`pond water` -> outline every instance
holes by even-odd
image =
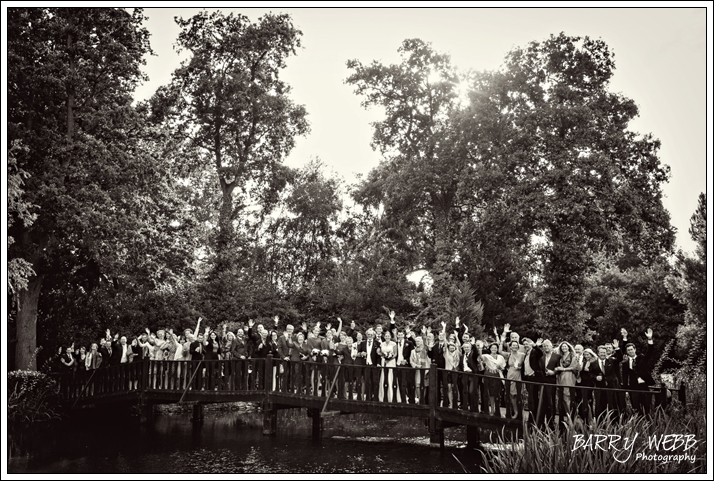
[[[464,447],[465,433],[463,428],[446,428],[446,449],[442,451],[429,447],[428,433],[423,421],[418,419],[352,414],[324,418],[323,440],[311,440],[311,420],[304,410],[279,411],[277,436],[271,437],[262,435],[262,414],[257,412],[206,412],[203,422],[192,422],[190,414],[157,415],[151,423],[141,426],[134,420],[105,419],[88,422],[67,422],[54,427],[9,434],[8,473],[365,473],[479,473],[480,454]]]

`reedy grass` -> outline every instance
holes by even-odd
[[[503,432],[498,435],[498,442],[509,445],[510,449],[481,453],[483,457],[482,469],[488,473],[541,473],[545,474],[588,473],[594,474],[665,473],[706,473],[706,416],[671,416],[658,409],[650,419],[640,415],[632,416],[622,421],[603,414],[588,425],[580,420],[568,418],[558,429],[530,427],[521,444],[508,442]],[[621,436],[615,446],[622,448],[625,437],[630,442],[638,435],[630,457],[626,451],[616,453],[614,449],[595,449],[581,448],[574,450],[574,437],[577,433],[583,435],[583,440],[588,440],[590,435],[614,435]],[[650,449],[648,442],[650,435],[693,434],[697,442],[695,446],[685,453],[683,448],[673,451]],[[696,457],[693,463],[688,460],[663,462],[655,460],[637,459],[639,451],[645,454],[674,455],[688,454]],[[618,462],[613,455],[622,462]],[[609,442],[603,445],[608,447]]]

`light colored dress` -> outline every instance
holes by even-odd
[[[386,372],[386,380],[388,388],[386,397],[388,402],[393,402],[394,392],[393,388],[394,382],[392,369],[383,369],[380,375],[379,393],[378,393],[380,401],[385,401],[385,395],[384,389],[385,379],[385,370]],[[390,341],[380,343],[380,349],[383,355],[382,364],[383,367],[396,367],[396,359],[397,351],[395,342]],[[399,390],[397,390],[397,402],[401,402]],[[390,354],[389,360],[385,357]]]
[[[522,369],[525,357],[525,352],[518,351],[514,353],[511,352],[507,353],[507,371],[506,378],[515,381],[522,381]],[[513,382],[510,386],[510,393],[513,397],[517,395],[518,387],[518,383]]]
[[[499,353],[494,356],[490,354],[482,354],[481,358],[485,366],[485,375],[487,376],[484,380],[487,390],[490,396],[497,396],[500,391],[502,382],[502,376],[501,371],[505,368],[506,364],[505,359]]]

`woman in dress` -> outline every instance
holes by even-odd
[[[354,380],[354,370],[353,365],[356,364],[356,360],[358,353],[357,347],[353,342],[352,338],[345,335],[344,338],[344,343],[338,344],[336,351],[336,355],[342,367],[344,383],[344,392],[343,399],[352,399],[349,395],[350,391],[350,386]]]
[[[306,385],[306,381],[308,378],[306,367],[303,363],[297,361],[310,361],[311,349],[305,341],[305,337],[303,333],[299,331],[294,342],[292,338],[288,338],[288,345],[290,348],[290,357],[292,373],[291,377],[293,385],[292,389],[298,394],[302,394],[297,388],[298,384],[297,382],[300,378],[300,391]]]
[[[509,396],[511,401],[512,411],[512,418],[518,418],[522,416],[522,397],[519,404],[517,394],[520,387],[521,395],[523,392],[523,386],[516,381],[522,381],[522,368],[526,353],[519,350],[521,346],[518,341],[512,341],[508,344],[509,352],[501,351],[506,361],[507,371],[506,378],[512,381],[510,385],[510,392]]]
[[[458,337],[452,335],[453,337],[450,336],[449,343],[447,344],[447,348],[444,352],[445,364],[445,369],[448,371],[458,371],[459,363],[459,351],[455,343],[453,341]],[[453,408],[453,380],[455,375],[449,372],[448,377],[448,391],[447,393],[449,408]]]
[[[559,386],[575,386],[576,378],[580,368],[572,346],[568,343],[563,341],[558,348],[558,352],[561,356],[558,364],[554,370],[556,373],[556,381]],[[564,387],[562,397],[562,407],[565,411],[566,415],[571,414],[570,391],[569,387]]]
[[[86,369],[85,363],[86,359],[86,348],[83,346],[81,346],[78,352],[75,353],[75,362],[76,370],[84,372]]]
[[[283,368],[284,369],[280,363],[280,356],[278,350],[278,332],[274,330],[270,332],[268,344],[269,354],[273,357],[272,374],[272,382],[273,390],[276,390],[278,387],[277,380],[278,382],[278,368]]]
[[[204,360],[209,361],[219,360],[220,348],[220,343],[217,335],[215,331],[211,331],[208,335],[204,341]]]
[[[590,367],[597,365],[597,355],[590,349],[585,349],[583,352],[583,361],[581,365],[581,369],[577,376],[580,378],[580,385],[584,387],[595,387],[595,376]],[[580,417],[588,423],[592,421],[592,415],[594,411],[594,406],[592,406],[593,398],[591,389],[582,389],[581,394],[582,402],[578,409]]]
[[[382,358],[382,366],[387,368],[396,367],[396,343],[391,340],[391,335],[389,331],[383,331],[384,340],[378,348],[378,353]],[[386,395],[387,402],[393,402],[394,392],[393,369],[386,369],[386,377],[385,374],[385,369],[382,369],[380,376],[379,393],[378,391],[379,399],[382,403],[385,399],[385,383],[387,391]],[[401,402],[400,394],[397,390],[397,402]]]
[[[493,415],[500,415],[500,401],[499,396],[502,385],[502,371],[506,366],[506,361],[499,353],[499,343],[494,342],[489,345],[489,352],[481,355],[480,359],[484,364],[486,377],[484,382],[488,394],[489,404],[489,413]]]
[[[428,398],[428,394],[427,390],[428,386],[428,369],[430,368],[431,362],[422,337],[418,335],[415,339],[416,344],[410,356],[410,364],[415,370],[415,402],[418,403],[420,399],[422,404],[426,404]]]

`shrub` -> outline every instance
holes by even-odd
[[[56,419],[61,419],[60,406],[61,400],[57,383],[44,373],[33,371],[10,371],[8,375],[8,421],[23,424]]]

